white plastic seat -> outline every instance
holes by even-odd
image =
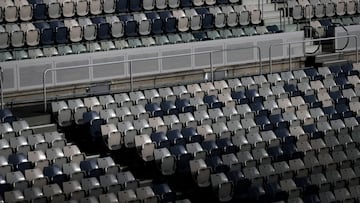
[[[23,136],[19,136],[17,137],[11,137],[9,141],[10,145],[13,149],[15,151],[19,153],[23,153],[25,154],[29,151],[31,150],[31,145],[28,144],[27,139]]]
[[[136,191],[137,198],[143,202],[150,203],[154,203],[158,202],[158,199],[154,192],[150,186],[146,186],[144,187],[136,188],[135,193]]]
[[[44,135],[45,141],[51,145],[52,147],[56,147],[61,148],[65,146],[66,144],[66,140],[64,138],[64,134],[62,133],[56,132],[58,131],[55,131],[51,132],[45,132]]]
[[[116,115],[120,120],[125,121],[133,121],[135,116],[136,115],[133,115],[128,107],[124,106],[123,107],[117,108],[115,109]]]
[[[232,199],[233,191],[233,186],[232,182],[228,180],[228,179],[224,173],[218,173],[216,174],[212,174],[210,178],[211,180],[211,184],[213,188],[217,193],[216,193],[218,197],[221,202],[226,201],[228,201]]]
[[[69,30],[69,38],[71,42],[78,42],[82,40],[83,36],[83,32],[82,28],[79,24],[75,19],[67,20],[67,19],[63,21],[65,25]]]
[[[133,175],[130,171],[125,171],[127,172],[121,172],[117,174],[117,178],[119,183],[122,184],[123,188],[128,189],[134,189],[138,187],[139,185],[139,184],[138,180],[135,179]]]
[[[66,163],[62,165],[63,173],[69,176],[70,180],[76,180],[81,181],[85,176],[85,172],[80,169],[79,163],[73,162],[69,162],[71,163]]]
[[[333,17],[336,13],[336,4],[333,2],[327,2],[326,5],[326,16],[329,17]]]
[[[97,36],[97,29],[96,25],[92,23],[92,21],[88,18],[78,18],[79,24],[82,28],[84,35],[84,39],[90,41],[95,40]]]
[[[22,21],[30,21],[32,19],[33,13],[32,7],[27,0],[15,0],[14,2],[16,7],[18,8],[19,15],[19,19]]]
[[[82,198],[86,196],[86,194],[84,190],[82,188],[79,182],[80,181],[74,180],[70,180],[72,181],[63,182],[62,184],[63,188],[63,192],[67,195],[72,199],[74,200],[78,200],[78,201]]]
[[[46,152],[47,159],[60,166],[68,162],[67,156],[66,158],[62,150],[63,149],[57,148],[49,148],[51,149],[47,149]]]
[[[48,14],[49,18],[54,19],[60,18],[62,13],[62,6],[60,2],[56,0],[52,0],[47,3],[48,7]]]
[[[111,11],[115,11],[115,2],[107,1],[109,0],[104,0],[104,2],[103,2],[100,0],[91,0],[89,6],[90,13],[93,15],[98,15],[102,13],[103,9],[102,7],[105,5],[108,7],[104,8],[104,12],[106,8],[107,13],[108,12]],[[108,5],[109,4],[111,5]]]
[[[28,187],[29,186],[29,182],[25,179],[25,177],[21,171],[13,171],[15,172],[10,172],[6,174],[6,181],[14,186],[14,189],[18,189],[22,190]]]
[[[79,16],[87,16],[89,13],[89,2],[86,0],[77,0],[76,3],[76,14]]]
[[[175,9],[173,8],[178,8],[180,5],[180,0],[167,0],[168,4],[169,7]]]
[[[135,13],[137,14],[133,14],[134,18],[138,23],[138,31],[140,35],[149,35],[151,31],[151,22],[146,16],[144,13]]]
[[[3,10],[4,14],[4,18],[6,22],[13,22],[17,21],[19,17],[18,8],[17,8],[12,0],[5,0],[0,3],[0,6]]]
[[[140,202],[140,200],[138,200],[135,192],[133,189],[127,189],[129,190],[120,191],[119,190],[117,194],[119,201],[120,202]]]
[[[199,187],[208,187],[210,184],[210,174],[211,172],[209,167],[208,167],[203,159],[194,159],[196,160],[192,160],[189,162],[190,166],[190,170],[192,174],[192,175]]]
[[[3,49],[8,48],[10,44],[10,36],[9,34],[1,24],[0,26],[0,48]]]
[[[205,0],[206,5],[212,5],[216,4],[216,0]]]
[[[116,124],[107,124],[101,126],[101,131],[104,138],[106,144],[110,150],[116,150],[121,148],[122,144],[122,138],[121,134],[117,129],[115,125]]]
[[[168,126],[167,128],[170,129],[177,129],[181,130],[183,126],[183,125],[180,121],[176,115],[167,115],[163,117],[164,124]]]
[[[18,133],[18,135],[23,135],[25,136],[33,134],[33,130],[30,127],[26,120],[17,120],[19,121],[14,121],[12,124],[14,131]]]
[[[235,11],[232,6],[222,6],[221,8],[223,13],[225,13],[226,14],[227,26],[232,27],[234,27],[238,25],[238,15]]]
[[[108,194],[114,192],[120,191],[121,189],[121,185],[118,181],[115,174],[107,174],[99,177],[100,183],[103,188],[106,188],[106,190]]]
[[[192,0],[194,6],[203,6],[205,4],[205,0]]]
[[[37,46],[39,44],[40,40],[40,31],[31,23],[21,23],[20,26],[22,31],[25,33],[26,43],[29,46]]]
[[[174,10],[173,9],[172,14],[177,20],[177,29],[181,32],[185,32],[189,30],[190,26],[190,22],[189,18],[185,13],[183,10]]]
[[[209,12],[213,14],[215,17],[215,27],[220,28],[222,28],[226,26],[226,14],[222,12],[220,8],[218,7],[210,7],[209,10]]]
[[[140,154],[140,155],[144,161],[150,161],[154,160],[154,155],[155,145],[147,134],[142,134],[144,135],[139,135],[135,136],[135,145],[138,150]]]
[[[75,12],[76,6],[75,8],[76,3],[75,1],[69,0],[60,0],[59,2],[63,3],[62,4],[62,12],[63,16],[68,18],[71,17],[75,16]],[[65,25],[66,27],[66,22]]]
[[[159,166],[162,174],[165,175],[171,175],[175,173],[176,165],[176,160],[175,156],[171,155],[171,154],[167,148],[162,148],[158,149],[155,149],[154,152],[154,157],[155,161]]]
[[[46,176],[45,178],[42,172],[42,169],[36,168],[32,169],[29,169],[25,170],[25,174],[26,180],[30,181],[31,182],[33,187],[43,187],[43,186],[48,184],[48,180]]]
[[[99,196],[99,195],[104,193],[104,189],[100,184],[100,183],[96,177],[92,177],[90,178],[85,178],[81,180],[81,185],[83,190],[85,190],[89,197],[90,196]]]
[[[10,36],[10,40],[11,46],[16,47],[20,47],[24,46],[25,42],[25,34],[20,28],[17,24],[6,24],[5,26],[6,30],[9,34]]]
[[[186,151],[187,151],[193,155],[194,159],[195,160],[199,159],[203,159],[203,161],[206,157],[206,151],[204,151],[200,144],[197,142],[193,142],[195,143],[187,143],[186,146]]]
[[[6,202],[12,203],[25,201],[24,198],[24,196],[22,192],[20,191],[22,190],[11,190],[13,191],[8,191],[4,192],[4,198]]]
[[[60,202],[64,202],[66,197],[65,195],[58,184],[54,183],[55,184],[51,184],[43,186],[43,190],[44,196],[48,197],[50,199],[55,202],[55,201]]]

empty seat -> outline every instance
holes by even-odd
[[[222,12],[220,8],[218,7],[212,7],[214,8],[209,8],[209,12],[213,14],[215,18],[214,23],[215,23],[215,27],[218,28],[222,28],[226,26],[226,14]]]
[[[68,29],[65,25],[64,22],[60,21],[51,21],[49,24],[50,26],[53,30],[54,37],[54,41],[59,44],[63,44],[68,42]],[[79,29],[78,27],[77,29]]]
[[[202,16],[202,28],[205,29],[210,29],[214,28],[214,24],[215,18],[213,14],[211,14],[207,8],[198,8],[197,7],[196,12],[199,13],[197,14]]]
[[[30,21],[32,19],[33,13],[32,7],[27,0],[17,0],[19,1],[14,1],[16,7],[18,7],[19,17],[20,20],[23,21]],[[6,13],[5,11],[5,15],[6,17]]]
[[[202,20],[200,14],[199,16],[195,9],[191,8],[192,9],[185,9],[184,11],[186,15],[190,20],[190,26],[191,30],[200,30],[202,26]]]
[[[177,17],[177,28],[180,32],[184,32],[188,31],[190,26],[190,22],[188,17],[183,10],[174,10],[173,12],[172,10],[172,14],[176,19]]]
[[[69,37],[71,42],[77,42],[81,41],[83,36],[83,32],[81,27],[77,21],[73,19],[71,20],[64,20],[64,24],[69,30]]]
[[[79,25],[82,27],[84,35],[84,39],[90,41],[95,40],[97,35],[97,29],[95,24],[93,24],[89,18],[79,18],[78,21],[79,21]]]
[[[165,33],[175,33],[177,30],[176,25],[177,27],[177,19],[172,15],[170,11],[163,11],[158,13],[164,24],[163,31],[164,29]]]
[[[233,186],[232,182],[228,180],[228,179],[224,173],[219,173],[215,174],[212,174],[211,177],[211,184],[217,195],[220,201],[228,201],[232,199],[233,187]]]
[[[3,10],[3,13],[5,21],[9,22],[13,22],[17,21],[17,20],[19,16],[18,9],[14,3],[14,2],[10,0],[6,0],[2,2],[0,6]]]
[[[104,18],[98,17],[96,17],[91,19],[93,23],[97,25],[97,37],[99,40],[103,40],[110,39],[111,35],[110,33],[111,31],[110,25]]]
[[[13,47],[20,47],[24,46],[25,42],[25,34],[20,28],[17,24],[6,24],[5,27],[8,34],[9,32],[10,36],[10,42]]]

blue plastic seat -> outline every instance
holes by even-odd
[[[283,127],[279,127],[275,129],[274,132],[276,136],[277,137],[283,139],[284,139],[289,136],[291,135],[288,129]]]
[[[205,161],[207,165],[207,166],[211,167],[212,171],[212,173],[227,173],[229,170],[229,166],[225,165],[219,156],[208,156]]]
[[[333,65],[329,66],[329,70],[332,71],[330,72],[336,76],[341,72],[342,72],[341,66],[339,65]]]
[[[312,184],[309,176],[306,176],[302,177],[296,177],[295,176],[294,181],[297,186],[298,187],[303,189],[307,187]]]
[[[335,108],[337,113],[340,113],[341,114],[349,110],[348,105],[347,105],[343,103],[340,103],[336,104]]]
[[[252,102],[254,103],[250,103],[250,107],[252,111],[258,112],[264,109],[264,107],[262,103],[260,102]]]
[[[130,0],[129,3],[129,7],[130,11],[135,12],[140,12],[142,9],[142,1],[140,0]]]
[[[149,103],[145,105],[145,109],[148,113],[149,112],[156,117],[158,116],[162,116],[163,114],[163,112],[160,107],[157,103]]]
[[[341,66],[342,72],[346,73],[350,73],[353,69],[353,64],[349,62],[346,63],[342,65]]]
[[[162,34],[163,32],[163,20],[162,20],[157,12],[148,12],[150,13],[146,13],[146,17],[151,20],[151,30],[153,34]]]
[[[309,125],[304,125],[302,126],[305,133],[307,133],[311,135],[312,134],[318,131],[315,124],[307,124]]]
[[[216,4],[219,4],[217,5],[222,4],[229,4],[229,0],[216,0]]]
[[[270,124],[270,121],[267,116],[261,116],[259,115],[254,117],[256,118],[254,119],[256,124],[260,126],[264,126],[265,125]]]
[[[201,143],[203,139],[203,137],[197,133],[196,129],[192,127],[186,127],[188,128],[183,128],[181,132],[181,133],[183,136],[187,141],[189,143],[197,142]]]
[[[298,91],[298,87],[297,89],[296,85],[292,84],[285,84],[284,86],[284,90],[289,93],[293,94],[294,92]]]
[[[233,198],[239,201],[244,201],[248,196],[248,189],[251,185],[250,181],[247,179],[245,177],[241,171],[242,170],[232,170],[234,171],[229,171],[227,174],[228,179],[234,183],[234,196]]]
[[[67,181],[68,178],[67,178],[66,174],[64,174],[59,166],[54,164],[55,165],[49,166],[47,166],[43,168],[43,172],[44,176],[48,177],[49,179],[52,183],[56,183],[60,185],[62,185],[63,182]]]
[[[221,108],[223,107],[223,103],[219,101],[217,97],[214,95],[208,95],[204,96],[203,100],[205,101],[203,102],[207,104],[209,108]]]
[[[333,106],[329,106],[327,107],[323,107],[323,109],[322,109],[324,113],[324,114],[329,115],[335,114],[336,112],[335,108]]]
[[[180,0],[180,5],[182,8],[186,8],[194,6],[192,4],[192,0]]]
[[[66,26],[65,27],[64,22],[60,21],[51,21],[49,24],[53,31],[54,35],[54,39],[55,43],[59,44],[63,44],[68,43],[68,30]]]
[[[17,120],[16,118],[9,109],[2,109],[1,111],[0,109],[0,114],[1,122],[6,123],[6,122],[11,124],[12,122]]]
[[[341,92],[339,91],[331,91],[330,90],[329,95],[335,102],[339,101],[337,100],[343,97]]]
[[[0,176],[0,199],[1,201],[3,196],[4,198],[4,193],[9,191],[13,190],[13,188],[12,184],[6,182],[6,181],[3,176]]]
[[[215,18],[213,14],[211,14],[207,8],[196,8],[196,12],[200,15],[201,15],[202,19],[202,28],[205,29],[213,29],[214,27],[214,18]]]
[[[287,198],[287,193],[281,189],[280,185],[276,182],[272,182],[272,183],[263,184],[265,185],[263,187],[267,195],[267,199],[264,201],[268,201],[271,200],[272,202],[275,201],[285,199]]]
[[[221,150],[222,154],[237,153],[239,150],[239,148],[231,142],[230,138],[224,138],[216,140],[217,147],[218,146]]]
[[[334,78],[336,84],[343,87],[344,85],[345,87],[348,83],[348,81],[346,77],[341,75],[338,75],[340,76]]]
[[[191,106],[189,99],[177,99],[175,102],[176,107],[177,107],[180,112],[190,112],[192,113],[197,109],[193,106]]]
[[[269,118],[270,122],[275,125],[277,126],[279,124],[277,123],[284,122],[284,120],[281,114],[273,114],[275,115],[270,115]]]
[[[93,23],[97,25],[97,37],[99,40],[103,40],[110,39],[111,37],[111,26],[104,18],[100,17],[95,17],[91,19]]]
[[[231,95],[232,99],[236,101],[238,104],[242,104],[249,103],[249,101],[246,97],[244,93],[245,92],[239,91],[235,92],[232,92]]]
[[[209,40],[209,39],[205,32],[198,31],[200,32],[194,32],[193,35],[196,41],[204,41]]]
[[[164,113],[165,111],[165,113],[170,115],[174,114],[178,114],[179,112],[179,111],[174,103],[175,102],[169,101],[165,101],[161,102],[160,106]]]
[[[267,149],[267,153],[268,153],[270,157],[272,157],[274,161],[282,161],[284,157],[283,154],[284,154],[282,148],[279,146],[273,146],[275,147],[270,147]]]
[[[46,20],[47,18],[47,5],[40,0],[30,0],[29,3],[32,4],[33,8],[33,19],[36,20]]]
[[[201,144],[202,148],[207,151],[208,155],[211,156],[220,156],[221,154],[221,149],[217,146],[216,142],[212,140],[207,140],[209,141],[203,141]]]
[[[318,71],[314,68],[306,68],[308,69],[304,69],[305,74],[313,80],[315,80],[318,75],[319,75]]]
[[[80,166],[81,170],[86,172],[88,177],[99,177],[104,174],[104,173],[103,169],[99,167],[97,163],[97,159],[87,159],[89,160],[84,160],[80,162]]]
[[[127,13],[129,10],[129,1],[127,0],[117,0],[116,3],[116,13]]]
[[[248,89],[250,90],[246,90],[245,94],[247,98],[254,100],[252,99],[259,96],[259,95],[258,91],[255,89]]]
[[[48,23],[44,22],[37,22],[33,24],[35,25],[34,26],[39,29],[40,33],[41,33],[40,37],[40,41],[42,45],[50,45],[54,44],[54,41],[53,30]]]
[[[162,183],[164,184],[156,184],[152,186],[152,188],[156,196],[157,195],[159,197],[161,202],[175,202],[176,200],[176,193],[172,191],[168,184],[166,183]]]
[[[270,26],[266,26],[267,30],[272,33],[280,33],[284,31],[280,29],[278,29],[280,28],[276,25],[268,25]]]
[[[320,19],[319,21],[321,25],[325,27],[332,26],[332,24],[331,19]]]
[[[156,143],[156,148],[169,148],[171,144],[169,139],[167,137],[164,132],[153,132],[150,137],[151,137],[151,140]]]
[[[33,167],[33,166],[32,162],[28,161],[27,157],[22,153],[13,153],[15,154],[10,154],[8,157],[8,163],[13,165],[14,168],[23,172],[28,169],[32,169]]]
[[[172,15],[170,11],[163,11],[158,13],[164,24],[163,28],[166,34],[167,33],[173,33],[177,32],[177,19]]]
[[[91,139],[94,141],[99,138],[102,138],[101,127],[105,122],[104,119],[101,119],[98,113],[94,111],[90,111],[88,112],[84,112],[83,115],[83,121],[86,126],[89,126],[90,136],[91,134]]]
[[[123,23],[125,26],[124,32],[127,37],[134,37],[138,36],[138,22],[135,20],[134,20],[133,16],[129,15],[123,15],[119,16],[119,18]]]
[[[180,172],[188,172],[190,169],[189,161],[192,159],[192,154],[187,152],[187,151],[183,145],[174,145],[176,146],[171,146],[170,149],[171,154],[175,156],[177,160],[177,170]]]
[[[166,134],[167,138],[168,138],[172,145],[184,145],[186,144],[186,140],[181,133],[182,132],[178,129],[174,129],[172,130],[168,130]]]

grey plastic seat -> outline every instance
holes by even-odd
[[[142,37],[141,40],[142,45],[146,47],[153,46],[157,45],[156,44],[156,42],[153,37]]]
[[[204,150],[198,142],[193,142],[195,143],[187,143],[186,146],[186,150],[193,155],[195,161],[197,159],[201,159],[205,160],[206,156],[206,151],[204,151]]]
[[[4,20],[7,22],[14,22],[18,20],[19,16],[18,9],[14,3],[14,2],[10,0],[5,0],[7,1],[3,1],[0,6],[3,11],[2,10]]]
[[[19,153],[23,153],[25,154],[29,151],[31,150],[31,145],[28,144],[27,139],[23,136],[19,136],[17,137],[11,137],[9,141],[10,145],[13,149],[15,151]]]
[[[150,138],[148,134],[141,134],[143,135],[138,135],[134,137],[135,142],[135,146],[138,150],[141,157],[144,161],[150,161],[154,160],[154,156],[155,144]]]
[[[58,165],[62,165],[68,162],[68,158],[66,157],[65,156],[62,150],[63,149],[57,148],[51,148],[46,150],[46,155],[48,160],[53,161],[51,162]]]
[[[81,170],[79,163],[75,162],[69,162],[71,163],[66,163],[62,165],[63,170],[64,174],[67,174],[70,178],[70,180],[76,180],[81,181],[85,176],[85,172]]]
[[[71,199],[80,201],[79,200],[86,196],[85,192],[82,188],[80,184],[77,180],[70,180],[72,181],[63,182],[63,192]]]
[[[190,170],[192,174],[193,177],[197,183],[199,187],[206,187],[210,185],[210,174],[211,172],[209,167],[208,167],[203,159],[194,159],[196,160],[192,160],[189,162],[190,166]]]
[[[82,28],[84,35],[84,39],[90,41],[95,40],[97,36],[97,26],[94,24],[92,22],[89,18],[79,18],[78,21],[79,24]]]
[[[214,190],[215,190],[220,202],[227,201],[228,201],[232,199],[233,191],[233,186],[232,182],[228,180],[228,179],[224,173],[216,173],[218,174],[213,174],[210,176],[211,182],[211,184]]]
[[[18,135],[23,135],[25,136],[33,134],[33,130],[30,127],[26,120],[17,120],[19,121],[14,121],[12,124],[14,131],[18,133]]]
[[[164,123],[164,125],[167,125],[167,128],[170,129],[176,129],[181,130],[183,126],[183,122],[182,124],[179,119],[176,115],[167,115],[163,117]]]
[[[25,177],[21,171],[16,171],[14,172],[10,172],[6,174],[6,179],[7,183],[9,183],[13,185],[14,189],[17,189],[22,190],[29,187],[29,183],[25,178]]]
[[[235,11],[231,5],[225,5],[227,6],[222,6],[221,8],[222,12],[226,14],[227,26],[232,27],[234,27],[238,25],[238,15]]]
[[[69,37],[71,42],[80,42],[82,40],[83,36],[83,32],[81,27],[78,22],[74,19],[70,20],[64,20],[65,27],[66,26],[69,30]],[[64,9],[63,10],[64,12]]]
[[[66,196],[65,195],[62,191],[58,184],[51,184],[43,186],[43,190],[44,196],[48,197],[50,200],[55,202],[56,201],[62,202],[65,201]]]
[[[163,175],[171,175],[175,173],[176,165],[176,160],[175,156],[171,155],[171,154],[167,148],[161,148],[159,149],[155,149],[154,152],[154,156],[155,162],[157,162]]]
[[[28,160],[35,164],[36,167],[42,169],[50,165],[50,163],[45,154],[44,151],[39,150],[37,151],[31,151],[27,152],[27,154]]]
[[[245,26],[250,24],[251,19],[251,15],[250,11],[247,10],[244,5],[234,5],[233,7],[235,12],[238,14],[238,21],[240,25]]]
[[[64,134],[62,133],[56,132],[58,131],[54,131],[52,132],[45,132],[44,135],[45,141],[51,145],[51,146],[55,148],[56,147],[61,148],[65,146],[66,144],[66,140],[64,138]]]
[[[99,202],[106,203],[115,203],[119,202],[117,197],[114,191],[114,193],[111,192],[110,194],[110,192],[99,196]]]
[[[28,201],[39,202],[46,202],[47,200],[43,193],[42,189],[38,187],[32,187],[24,189],[23,193],[24,195],[24,199]]]
[[[12,203],[16,202],[20,202],[24,201],[24,196],[22,192],[20,191],[22,190],[13,190],[11,191],[6,191],[4,194],[4,200],[7,202]]]
[[[104,193],[104,189],[101,187],[100,183],[97,178],[93,177],[89,178],[85,178],[81,180],[81,183],[82,189],[86,191],[87,192],[89,196],[98,196]]]
[[[198,122],[190,112],[186,112],[188,113],[181,113],[179,114],[179,118],[180,122],[184,124],[185,126],[192,127],[196,127],[198,124]]]

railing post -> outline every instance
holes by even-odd
[[[0,75],[1,73],[0,78],[1,93],[1,109],[4,109],[4,100],[3,85],[3,69],[4,68],[0,67],[0,72],[1,70]]]
[[[213,52],[211,50],[210,55],[210,62],[211,76],[211,80],[213,84],[214,82],[214,71],[212,59],[213,56],[212,55]]]
[[[134,80],[133,82],[132,66],[132,62],[130,59],[129,64],[129,69],[130,83],[130,87],[131,93],[134,89],[134,85],[133,87]]]
[[[272,43],[269,48],[269,71],[272,75]]]
[[[44,112],[47,112],[47,99],[46,84],[46,75],[49,69],[48,69],[44,71],[43,76],[43,91],[44,107]]]
[[[289,71],[293,70],[292,69],[291,67],[292,63],[291,50],[291,43],[289,43],[288,47],[289,61]]]
[[[257,47],[258,53],[258,59],[260,64],[259,73],[260,74],[262,74],[263,64],[262,66],[262,62],[261,49],[258,45]]]
[[[355,37],[356,45],[356,63],[359,64],[359,56],[357,55],[359,55],[358,51],[359,53],[358,48],[358,37],[357,36],[353,36]]]

